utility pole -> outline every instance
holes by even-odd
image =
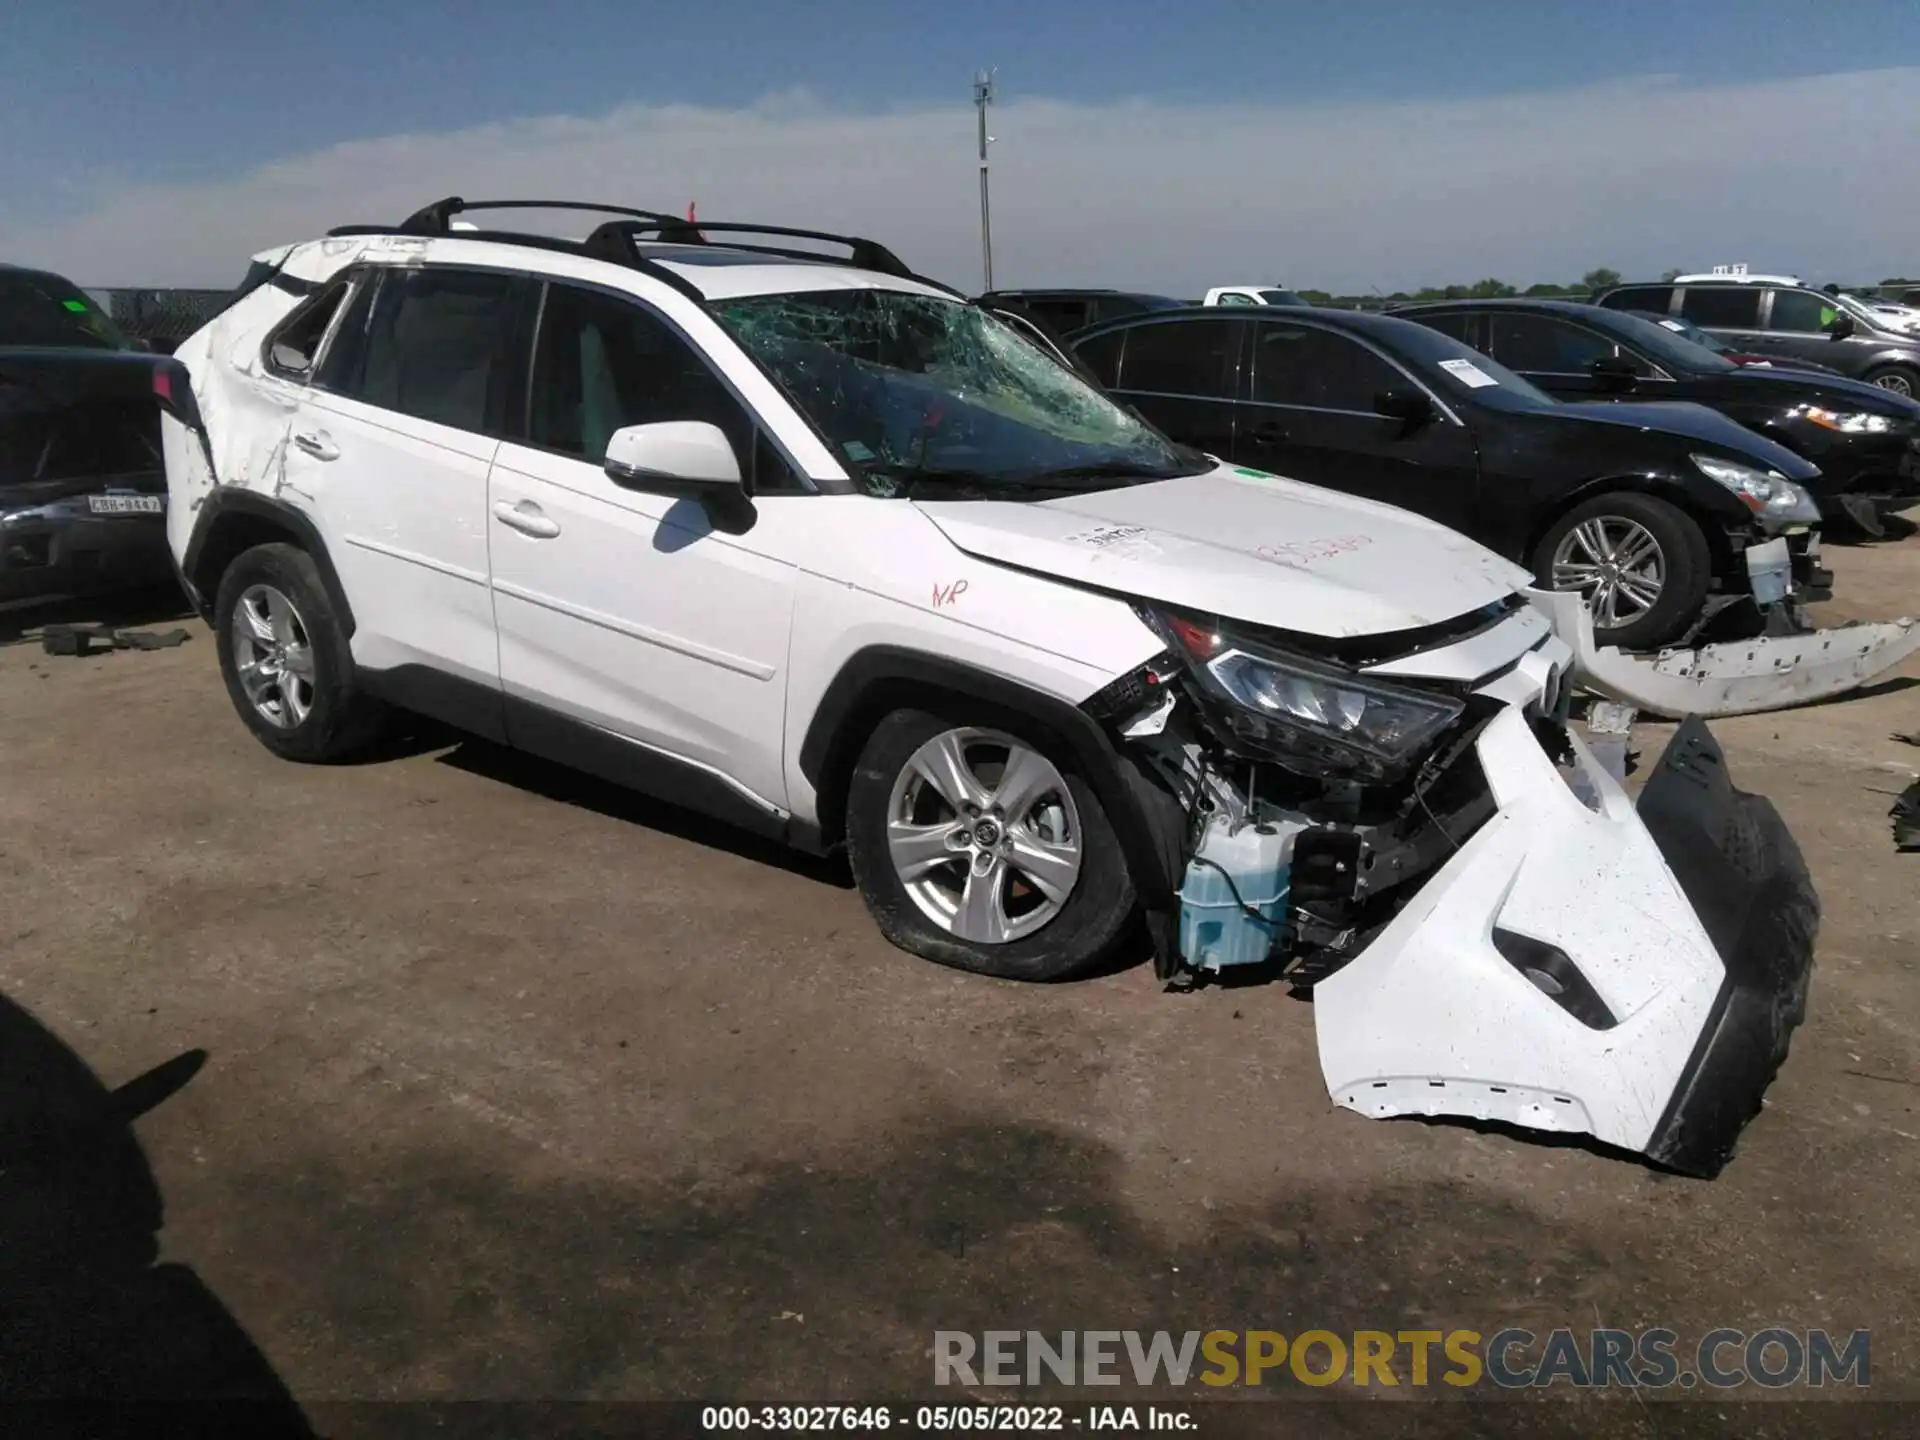
[[[987,129],[987,108],[993,99],[994,75],[993,70],[980,70],[974,78],[974,101],[978,115],[979,182],[984,281],[984,290],[991,291],[993,286],[989,192],[988,147],[992,140]]]

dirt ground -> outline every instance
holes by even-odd
[[[1739,782],[1776,800],[1808,855],[1825,908],[1808,1022],[1732,1166],[1711,1184],[1669,1177],[1619,1157],[1451,1124],[1367,1121],[1329,1104],[1316,1065],[1311,1008],[1275,986],[1163,995],[1146,967],[1067,987],[1022,987],[943,971],[887,948],[835,871],[471,741],[348,769],[302,768],[269,757],[232,716],[204,626],[181,649],[52,659],[31,642],[0,648],[0,1224],[1,1397],[45,1382],[288,1395],[312,1416],[336,1401],[695,1398],[785,1402],[930,1397],[934,1330],[1576,1328],[1872,1328],[1872,1395],[1920,1397],[1920,856],[1895,853],[1886,810],[1920,763],[1890,732],[1920,730],[1920,663],[1846,703],[1716,723]],[[1806,1433],[1807,1413],[1614,1393],[1579,1405],[1529,1406],[1531,1433]],[[1831,552],[1843,595],[1824,620],[1920,613],[1920,537]],[[1381,1405],[1316,1407],[1312,1434],[1372,1423]],[[1459,1433],[1490,1433],[1494,1406],[1435,1406]],[[1845,1429],[1902,1431],[1888,1411],[1853,1403]],[[1324,1393],[1285,1383],[1286,1416]],[[1640,727],[1644,769],[1669,729]]]

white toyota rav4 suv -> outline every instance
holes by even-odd
[[[821,852],[841,846],[876,922],[904,950],[984,974],[1040,980],[1084,973],[1145,932],[1169,984],[1243,964],[1314,988],[1320,1059],[1333,1100],[1369,1116],[1455,1114],[1593,1136],[1698,1174],[1723,1165],[1802,1018],[1818,905],[1796,846],[1768,802],[1736,791],[1704,726],[1684,725],[1635,806],[1565,723],[1567,646],[1525,572],[1459,535],[1402,511],[1223,464],[1174,444],[994,319],[869,241],[580,205],[605,217],[584,241],[472,228],[449,199],[391,227],[353,227],[267,255],[234,305],[183,345],[165,427],[171,545],[245,725],[282,757],[326,762],[365,745],[385,707],[404,707]]]

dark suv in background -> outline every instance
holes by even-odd
[[[1920,501],[1920,403],[1842,375],[1739,365],[1639,315],[1568,301],[1515,299],[1448,302],[1403,307],[1392,312],[1462,340],[1561,400],[1680,400],[1706,405],[1814,462],[1822,474],[1807,484],[1825,516],[1841,515],[1869,535],[1884,535],[1883,515]]]
[[[1596,296],[1594,302],[1608,309],[1677,315],[1720,337],[1740,351],[1761,354],[1785,366],[1804,358],[1910,398],[1920,395],[1920,338],[1870,319],[1871,311],[1853,312],[1828,293],[1777,277],[1692,279],[1660,284],[1634,284],[1615,287]]]

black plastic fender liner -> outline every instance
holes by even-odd
[[[209,586],[206,568],[216,560],[222,570],[246,544],[226,554],[223,541],[232,536],[236,526],[249,530],[271,527],[284,531],[300,548],[312,556],[343,635],[353,639],[353,607],[347,603],[347,593],[313,518],[296,505],[235,485],[217,485],[207,492],[179,567],[182,580],[196,600],[203,618],[213,604],[213,592],[219,585],[217,569]]]
[[[1683,1173],[1711,1179],[1729,1162],[1741,1131],[1760,1108],[1762,1095],[1787,1055],[1792,1031],[1803,1021],[1821,908],[1804,856],[1771,801],[1735,788],[1718,744],[1698,716],[1682,722],[1640,796],[1637,809],[1727,967],[1722,989],[1645,1152],[1654,1160]]]
[[[1115,827],[1154,943],[1157,973],[1167,979],[1178,962],[1173,925],[1154,921],[1175,912],[1184,814],[1177,801],[1121,753],[1096,721],[1076,706],[1015,681],[957,661],[901,647],[877,646],[860,650],[848,659],[822,696],[799,750],[799,769],[816,791],[822,833],[830,844],[842,836],[845,783],[854,762],[878,721],[895,708],[927,705],[930,694],[1041,726],[1067,746]]]

